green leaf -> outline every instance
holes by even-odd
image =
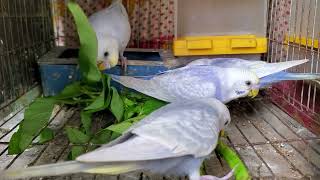
[[[133,124],[132,122],[128,122],[127,121],[117,124],[112,125],[106,128],[107,129],[114,132],[121,134],[131,127]]]
[[[121,133],[113,132],[111,137],[110,140],[111,141],[112,141],[121,136],[122,134]]]
[[[89,106],[84,109],[86,110],[92,110],[96,112],[99,111],[105,107],[105,95],[104,91],[100,94],[101,95],[97,97]]]
[[[114,87],[111,87],[112,91],[112,97],[110,105],[110,110],[119,122],[122,118],[124,113],[124,107],[123,102],[117,91]]]
[[[21,136],[20,137],[20,132],[18,131],[19,132],[15,132],[12,136],[9,143],[8,152],[9,155],[18,154],[24,151],[20,149],[19,144]]]
[[[148,115],[142,115],[132,118],[128,119],[125,121],[124,122],[138,123],[136,122],[138,122],[147,116]]]
[[[235,168],[234,174],[236,179],[243,180],[251,179],[251,178],[246,167],[235,151],[222,142],[222,140],[219,140],[216,148],[216,152],[225,160],[230,167],[231,169]]]
[[[24,115],[24,119],[21,123],[18,130],[15,134],[10,140],[10,141],[9,145],[10,153],[15,154],[21,153],[22,152],[30,145],[32,141],[48,123],[52,113],[56,100],[55,100],[51,98],[38,98],[27,108]]]
[[[70,100],[72,98],[80,96],[84,93],[81,92],[81,86],[80,82],[75,82],[71,84],[66,86],[61,93],[56,96],[52,97],[55,99],[60,100],[68,100],[66,99]]]
[[[71,151],[71,160],[74,160],[79,156],[85,153],[86,151],[86,147],[84,146],[72,146]]]
[[[74,128],[68,127],[67,126],[66,130],[68,138],[71,143],[78,144],[84,144],[89,142],[90,139],[91,138],[79,130]]]
[[[110,138],[112,134],[112,131],[111,131],[107,129],[104,129],[100,131],[96,134],[95,135],[92,139],[91,142],[94,144],[104,144],[110,141]]]
[[[131,100],[126,97],[121,98],[123,99],[124,106],[127,108],[128,107],[134,106],[136,103],[135,102]]]
[[[78,33],[80,41],[79,58],[79,62],[80,70],[84,79],[84,81],[89,82],[87,83],[92,84],[100,82],[101,78],[101,74],[99,70],[98,69],[96,61],[97,59],[97,38],[95,33],[89,21],[85,14],[81,8],[76,2],[70,1],[69,1],[67,6],[74,18]]]
[[[135,114],[139,114],[141,111],[142,107],[137,105],[138,106],[132,106],[126,109],[124,113],[124,120],[126,120],[133,117]]]
[[[147,100],[142,107],[140,114],[148,115],[149,114],[163,106],[167,104],[168,103],[159,100],[153,99],[149,99],[151,100]]]
[[[38,98],[27,108],[24,114],[24,119],[22,123],[20,125],[19,131],[23,132],[21,134],[37,135],[42,128],[47,124],[52,114],[53,109],[56,102],[56,100],[49,98]]]
[[[52,129],[46,128],[41,132],[40,137],[40,139],[38,143],[42,143],[41,144],[49,141],[53,139],[54,137],[54,133]]]
[[[92,116],[92,113],[87,111],[81,111],[80,115],[82,124],[86,132],[86,134],[90,135],[91,133]]]

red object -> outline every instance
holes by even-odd
[[[289,82],[285,82],[274,85],[268,92],[272,101],[289,115],[300,123],[314,133],[318,135],[320,134],[320,90],[318,89],[314,92],[314,85],[310,85],[301,81],[295,82],[291,81]],[[308,97],[310,98],[308,106]],[[314,100],[314,94],[316,99]],[[309,91],[311,95],[309,96]],[[310,91],[309,90],[310,86]]]

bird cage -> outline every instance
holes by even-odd
[[[319,48],[320,30],[320,2],[317,0],[306,0],[302,1],[296,0],[274,0],[270,2],[269,27],[269,31],[268,35],[269,39],[269,50],[267,56],[267,62],[275,62],[288,61],[301,58],[307,58],[311,61],[305,65],[298,68],[293,68],[289,70],[293,72],[310,73],[319,73],[320,67],[319,68],[320,54]],[[277,104],[285,111],[307,127],[315,132],[320,132],[320,102],[319,81],[303,81],[293,82],[289,81],[274,85],[270,93],[272,99]]]
[[[289,71],[319,73],[319,53],[318,49],[319,29],[319,2],[315,0],[298,1],[284,0],[260,1],[248,0],[236,2],[228,0],[202,1],[198,4],[194,4],[194,1],[166,0],[162,1],[150,0],[124,0],[123,2],[129,14],[132,31],[128,49],[150,53],[148,62],[137,63],[143,66],[134,66],[139,75],[145,75],[146,71],[143,67],[151,61],[153,69],[149,73],[154,73],[168,69],[165,63],[175,66],[185,64],[187,59],[194,59],[205,56],[245,57],[247,59],[258,59],[267,50],[266,36],[269,40],[269,46],[266,60],[270,62],[288,61],[294,59],[309,58],[310,62],[302,68],[293,68]],[[1,19],[0,43],[1,85],[0,107],[5,106],[35,86],[39,80],[36,61],[40,56],[40,74],[45,95],[53,95],[62,90],[65,85],[79,78],[76,67],[76,59],[65,59],[58,61],[51,61],[53,56],[60,56],[67,48],[79,48],[78,38],[73,20],[67,9],[65,0],[17,1],[10,1],[2,0],[0,12]],[[319,106],[317,101],[319,97],[318,82],[310,81],[298,82],[286,82],[275,85],[270,92],[271,98],[291,114],[297,114],[301,122],[319,133]],[[76,0],[88,16],[110,5],[111,0],[98,0],[94,1]],[[158,52],[162,50],[173,51],[172,56]],[[112,71],[119,74],[119,69]],[[173,56],[183,56],[175,58]],[[164,61],[168,59],[173,61]]]
[[[51,0],[22,0],[24,1],[16,0],[0,0],[0,15],[0,109],[12,102],[35,86],[39,80],[39,75],[37,69],[37,59],[49,51],[54,45],[54,38],[51,9]]]
[[[121,0],[128,13],[131,27],[131,37],[125,53],[128,58],[128,76],[144,76],[161,72],[184,65],[195,59],[206,57],[233,57],[271,62],[280,62],[308,58],[310,61],[304,65],[292,68],[287,71],[294,72],[320,74],[320,52],[319,48],[320,34],[320,0],[189,0]],[[35,143],[35,149],[15,156],[6,155],[10,138],[17,129],[23,118],[24,107],[40,95],[47,96],[56,95],[70,83],[80,78],[77,60],[79,41],[73,18],[66,6],[67,0],[0,0],[0,163],[0,170],[25,163],[30,164],[43,164],[42,160],[54,159],[53,162],[60,161],[71,148],[80,144],[70,144],[59,128],[58,142],[44,145]],[[318,135],[320,134],[320,82],[316,80],[308,81],[289,81],[278,83],[267,89],[263,99],[244,100],[228,105],[231,112],[232,121],[227,132],[229,142],[242,159],[255,178],[270,178],[278,177],[293,178],[319,173],[319,162],[320,152]],[[110,5],[112,0],[75,0],[88,16]],[[74,113],[74,109],[65,107],[57,110],[50,123],[57,125],[56,120],[66,119],[72,127],[79,121],[80,117]],[[216,164],[210,162],[205,165],[208,170],[225,171],[225,162],[217,157],[213,157]],[[118,66],[104,72],[120,75],[122,69]],[[153,178],[143,172],[133,178],[145,180]],[[91,175],[82,179],[103,179],[98,175]],[[124,176],[112,177],[121,180],[128,180]],[[153,179],[168,179],[163,177],[157,177]],[[101,122],[104,117],[99,117]]]

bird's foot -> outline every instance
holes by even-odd
[[[228,173],[228,174],[223,177],[219,178],[221,177],[219,177],[208,175],[202,176],[201,175],[200,180],[227,180],[229,179],[233,176],[234,172],[234,168],[233,170]]]
[[[121,66],[125,73],[126,71],[127,73],[127,68],[128,62],[127,58],[122,56],[121,58],[120,56],[120,60]]]

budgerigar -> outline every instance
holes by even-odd
[[[244,68],[249,69],[257,74],[260,79],[259,87],[264,88],[272,84],[272,83],[276,83],[281,81],[292,80],[309,80],[320,79],[320,74],[306,73],[295,73],[285,72],[284,70],[288,69],[292,67],[300,65],[308,62],[309,60],[306,59],[274,63],[269,63],[262,61],[253,61],[236,58],[217,58],[213,59],[199,59],[192,62],[186,66],[199,65],[209,65],[228,68]]]
[[[123,54],[128,43],[130,39],[131,29],[127,12],[125,8],[122,3],[122,0],[113,0],[110,6],[94,14],[89,17],[89,21],[96,33],[98,44],[98,56],[97,63],[100,70],[110,69],[118,64],[119,54],[120,56],[121,64],[126,68],[126,59]]]
[[[138,78],[126,76],[118,76],[112,75],[112,79],[127,87],[135,90],[155,98],[168,102],[173,102],[179,100],[183,100],[214,97],[225,103],[238,98],[249,96],[254,97],[258,94],[259,90],[258,83],[259,85],[259,79],[257,75],[249,70],[237,68],[224,68],[212,66],[188,66],[164,72],[164,73],[153,76],[142,78]]]
[[[80,156],[74,161],[32,167],[20,169],[11,169],[0,172],[0,179],[13,178],[21,178],[45,176],[53,176],[78,173],[80,172],[87,173],[116,174],[134,171],[149,171],[159,174],[168,175],[189,176],[190,180],[213,180],[220,179],[212,176],[200,176],[200,167],[204,159],[208,158],[211,153],[216,147],[220,131],[224,129],[230,122],[230,113],[226,106],[218,100],[211,98],[207,98],[190,101],[180,101],[171,103],[155,111],[139,122],[135,124],[121,136],[112,142],[86,154]],[[232,177],[233,171],[232,171],[221,179],[225,179]]]

